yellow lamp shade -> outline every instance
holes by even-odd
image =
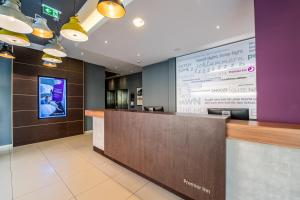
[[[57,66],[57,64],[55,63],[44,61],[43,66],[50,68],[56,68]]]
[[[45,38],[49,39],[53,37],[53,33],[50,28],[49,28],[47,24],[47,20],[46,19],[39,16],[38,15],[35,19],[35,21],[32,26],[33,28],[33,30],[32,34],[36,36],[41,38]]]
[[[121,18],[125,16],[126,12],[126,11],[123,4],[121,0],[99,0],[97,8],[98,12],[104,16],[110,18]]]
[[[0,57],[6,58],[9,59],[15,59],[15,57],[12,52],[10,48],[9,50],[9,46],[7,44],[3,44],[2,48],[0,50]]]
[[[84,42],[88,40],[88,36],[87,33],[81,25],[78,17],[76,16],[72,16],[74,17],[70,17],[70,21],[68,23],[64,24],[60,31],[61,35],[67,39],[78,42]]]
[[[11,45],[21,46],[26,47],[26,46],[30,46],[30,42],[28,38],[25,34],[22,34],[10,31],[3,29],[1,30],[0,31],[0,40]]]
[[[59,57],[52,56],[48,54],[44,54],[42,57],[42,60],[47,62],[56,63],[62,63],[62,59]]]

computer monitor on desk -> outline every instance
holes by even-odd
[[[164,110],[163,106],[144,106],[144,111],[149,112],[164,112]]]
[[[226,115],[230,117],[231,119],[244,120],[249,120],[249,109],[243,108],[210,108],[208,110],[208,114],[222,115]]]

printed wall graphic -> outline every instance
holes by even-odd
[[[249,110],[250,119],[256,119],[256,63],[255,38],[250,39],[203,51],[180,57],[176,59],[177,103],[177,112],[183,112],[207,114],[207,108],[248,108]]]
[[[143,104],[143,89],[141,88],[137,88],[137,104],[138,106],[142,106]]]
[[[66,87],[67,83],[66,79],[59,78],[45,77],[39,77],[39,117],[40,119],[51,118],[66,117],[67,115],[67,106]]]

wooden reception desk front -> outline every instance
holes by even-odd
[[[221,116],[196,115],[190,114],[164,113],[154,113],[136,112],[120,110],[106,110],[104,111],[87,111],[86,115],[100,118],[104,118],[104,154],[109,157],[118,162],[162,185],[187,197],[194,199],[204,199],[225,200],[225,172],[226,160],[225,156],[226,152],[226,118]]]
[[[120,110],[87,110],[86,115],[96,118],[102,122],[105,126],[94,125],[94,139],[94,144],[99,144],[100,139],[96,138],[103,138],[103,143],[100,148],[104,154],[115,161],[120,163],[137,172],[173,191],[179,194],[184,195],[185,199],[218,200],[225,200],[226,192],[226,138],[245,140],[254,142],[298,148],[300,147],[300,126],[296,125],[250,122],[227,120],[225,117],[204,115],[171,113],[150,113]],[[100,130],[95,130],[96,126]],[[99,150],[99,146],[94,149]]]

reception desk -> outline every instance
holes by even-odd
[[[86,111],[86,115],[104,119],[104,147],[102,153],[117,162],[125,166],[176,193],[183,195],[185,199],[218,200],[231,200],[300,199],[300,173],[298,173],[300,165],[300,125],[295,125],[228,120],[220,116],[216,116],[170,113],[148,113],[117,110],[95,110],[93,111]],[[100,148],[95,148],[98,152]]]

